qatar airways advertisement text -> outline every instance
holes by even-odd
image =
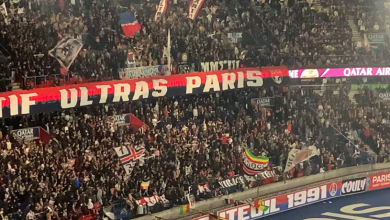
[[[360,76],[364,77],[371,76],[390,76],[390,67],[352,67],[350,68],[337,68],[315,69],[301,69],[289,70],[289,74],[290,78],[316,78],[337,77],[351,77]]]

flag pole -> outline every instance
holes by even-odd
[[[170,29],[168,29],[167,44],[167,59],[168,71],[169,73],[165,75],[171,75],[171,42]]]

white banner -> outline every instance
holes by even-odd
[[[0,5],[0,14],[1,14],[6,18],[8,15],[6,5],[5,3],[4,3]]]
[[[165,76],[170,75],[170,73],[167,65],[158,65],[156,66],[148,66],[142,67],[126,68],[121,70],[119,74],[120,74],[120,78],[123,80],[128,79],[133,79],[149,77],[158,76]]]
[[[221,61],[203,62],[201,62],[201,71],[204,72],[214,71],[232,69],[236,69],[240,68],[240,60],[221,60]]]
[[[189,7],[188,18],[189,18],[193,20],[195,19],[204,1],[205,0],[192,0],[190,3]]]
[[[298,164],[305,161],[309,160],[312,157],[320,154],[319,150],[314,146],[310,146],[306,148],[301,149],[303,150],[296,149],[292,149],[289,153],[288,158],[284,172],[287,172],[292,169]]]
[[[168,4],[167,0],[160,0],[160,2],[157,9],[154,20],[157,21],[166,10],[167,8],[167,4]]]

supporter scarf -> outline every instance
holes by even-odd
[[[160,0],[160,2],[157,9],[154,20],[157,21],[166,10],[167,8],[167,4],[168,4],[167,0]]]
[[[190,3],[189,7],[188,18],[189,18],[193,20],[195,19],[204,1],[205,0],[192,0]]]

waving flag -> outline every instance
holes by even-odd
[[[0,5],[0,14],[1,14],[5,17],[9,16],[8,15],[6,5],[5,3],[4,3]]]
[[[124,33],[126,37],[133,37],[137,31],[138,32],[141,28],[141,26],[138,22],[136,18],[133,13],[127,12],[123,13],[122,13],[118,16],[120,16],[120,23],[122,27]]]
[[[168,4],[167,0],[160,0],[160,2],[157,9],[154,20],[157,21],[166,10],[167,8],[167,4]]]
[[[254,206],[255,208],[264,212],[268,210],[269,208],[269,207],[264,205],[262,200],[260,200],[262,199],[258,200],[254,202]]]
[[[193,20],[195,19],[204,1],[205,0],[192,0],[190,3],[189,7],[188,18],[189,18]]]
[[[150,182],[151,181],[143,181],[142,183],[141,181],[140,189],[143,190],[147,190],[149,188]]]
[[[284,172],[287,172],[294,168],[296,165],[301,163],[302,162],[307,161],[312,157],[320,154],[319,150],[314,146],[308,146],[310,147],[306,147],[300,150],[295,148],[290,151],[288,157]]]
[[[254,155],[248,150],[250,149],[245,149],[244,165],[243,168],[245,172],[249,175],[256,175],[267,167],[268,167],[269,158],[260,156],[260,157]]]
[[[124,146],[122,147],[118,147],[114,148],[114,149],[118,156],[127,173],[130,174],[132,170],[135,165],[135,162],[143,157],[144,157],[145,150],[144,148],[138,149],[138,150],[131,146]]]
[[[66,37],[61,40],[58,43],[54,48],[49,51],[49,55],[55,58],[60,64],[60,65],[66,69],[69,69],[73,62],[82,48],[84,44],[80,41],[76,39],[70,37]]]

